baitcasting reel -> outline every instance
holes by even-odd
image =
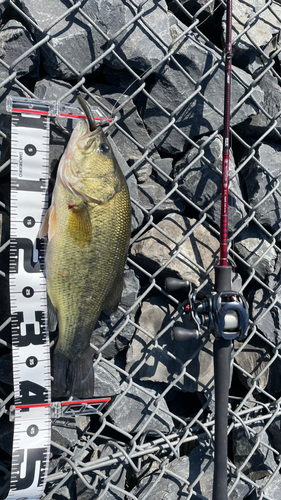
[[[249,320],[248,304],[242,294],[235,291],[218,292],[214,292],[200,300],[197,299],[197,293],[190,282],[174,278],[166,278],[165,283],[165,291],[172,292],[180,289],[188,291],[188,303],[184,308],[185,312],[189,314],[192,321],[195,327],[194,329],[187,329],[183,327],[173,327],[172,334],[175,341],[185,341],[193,338],[198,339],[200,336],[200,326],[204,325],[214,332],[215,338],[234,339],[241,340],[245,338],[247,332]]]

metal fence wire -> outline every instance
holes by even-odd
[[[11,463],[13,427],[7,415],[13,398],[8,275],[9,229],[10,116],[6,111],[6,99],[8,95],[31,97],[74,103],[79,92],[92,104],[97,104],[111,119],[109,131],[117,157],[126,175],[132,202],[132,235],[125,273],[125,286],[120,306],[110,317],[102,313],[91,339],[94,357],[95,383],[94,397],[112,396],[111,403],[96,415],[59,419],[52,424],[52,441],[45,500],[130,499],[211,499],[213,470],[214,398],[212,336],[203,327],[201,339],[177,343],[171,339],[171,326],[190,322],[182,307],[187,298],[183,293],[168,294],[163,287],[165,277],[174,276],[189,280],[201,291],[208,293],[212,290],[214,264],[218,261],[223,118],[225,1],[214,0],[1,0],[0,5],[0,135],[1,139],[0,198],[1,241],[0,394],[0,487],[3,500],[8,493]],[[233,67],[232,71],[229,254],[234,266],[233,286],[248,299],[251,316],[249,334],[244,342],[234,341],[229,406],[229,498],[278,500],[281,496],[280,462],[281,444],[281,347],[280,256],[281,164],[281,43],[280,39],[281,7],[279,0],[233,0]],[[52,191],[59,159],[69,139],[68,131],[57,119],[51,123],[50,164],[50,187]]]

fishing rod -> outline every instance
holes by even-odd
[[[197,299],[196,291],[189,282],[172,278],[166,278],[165,289],[169,292],[184,288],[188,293],[188,303],[184,310],[189,313],[196,328],[191,330],[180,327],[173,328],[172,334],[175,341],[183,341],[193,338],[200,338],[200,324],[206,324],[214,335],[214,369],[215,391],[215,425],[214,458],[213,500],[227,500],[227,462],[228,454],[227,438],[228,416],[228,401],[230,381],[230,375],[232,340],[236,339],[240,340],[244,339],[247,332],[249,320],[248,306],[244,297],[239,293],[232,290],[232,282],[231,278],[232,268],[228,262],[228,201],[229,177],[230,127],[231,82],[232,60],[232,0],[227,0],[226,19],[225,72],[223,149],[222,170],[221,212],[220,229],[220,256],[219,263],[215,268],[215,292],[201,300]]]

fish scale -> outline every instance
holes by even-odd
[[[124,255],[127,249],[124,244],[127,240],[128,227],[125,220],[118,216],[118,212],[122,215],[127,196],[125,185],[124,189],[102,207],[89,205],[90,218],[95,220],[95,229],[92,234],[92,238],[88,245],[73,243],[68,239],[68,224],[67,219],[69,215],[68,202],[74,201],[72,196],[65,200],[65,193],[62,193],[66,221],[62,225],[61,237],[56,248],[51,248],[49,252],[53,254],[47,267],[52,267],[51,273],[54,286],[50,285],[52,298],[61,294],[65,297],[59,307],[59,312],[61,319],[61,329],[64,333],[60,336],[58,347],[65,343],[64,351],[70,359],[75,359],[77,352],[75,345],[78,341],[86,346],[89,342],[88,335],[83,338],[77,337],[77,332],[82,326],[91,334],[97,321],[102,308],[108,305],[103,301],[112,288],[113,276],[123,274],[125,259],[120,260],[120,253]],[[112,231],[104,235],[104,225],[112,225]],[[79,297],[79,310],[76,305],[77,297]],[[83,266],[77,267],[82,258]],[[53,302],[56,307],[58,298]],[[62,276],[63,272],[67,272],[67,276]],[[72,286],[76,289],[75,295]]]

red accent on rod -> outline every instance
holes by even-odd
[[[221,211],[220,234],[220,261],[219,265],[223,267],[227,266],[228,262],[227,258],[228,254],[227,250],[228,228],[228,201],[229,179],[229,161],[230,139],[230,115],[231,93],[231,76],[232,54],[232,44],[231,21],[232,5],[231,0],[228,0],[227,5],[227,14],[228,24],[226,32],[226,44],[225,67],[225,83],[224,106],[224,123],[223,146],[222,177],[222,188]]]

